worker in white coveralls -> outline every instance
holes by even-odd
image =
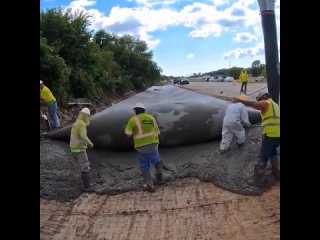
[[[220,145],[220,152],[221,154],[226,152],[230,150],[230,145],[232,141],[234,136],[236,137],[237,141],[238,147],[241,147],[245,141],[245,131],[244,127],[250,127],[250,124],[248,116],[248,112],[244,104],[240,103],[241,102],[236,103],[234,99],[234,102],[227,107],[223,121],[222,134],[222,139]],[[245,100],[246,96],[242,95],[238,98]]]
[[[80,112],[75,122],[72,126],[70,138],[70,146],[71,152],[81,171],[81,177],[83,182],[83,186],[84,186],[83,190],[88,191],[94,186],[90,182],[89,173],[91,168],[88,159],[86,151],[87,147],[92,148],[93,144],[87,136],[87,127],[90,123],[90,109],[84,107]]]
[[[130,137],[133,135],[134,147],[138,153],[139,167],[141,174],[145,181],[145,183],[143,186],[145,190],[150,192],[154,192],[155,190],[152,178],[150,172],[150,165],[153,164],[156,169],[156,180],[158,185],[163,183],[163,177],[161,169],[162,164],[160,158],[158,150],[159,138],[160,131],[157,122],[153,116],[145,113],[145,108],[144,104],[140,103],[136,103],[134,109],[136,116],[131,117],[127,123],[125,130],[125,134]]]

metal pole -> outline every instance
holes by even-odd
[[[278,50],[277,39],[276,26],[274,6],[274,0],[258,0],[259,5],[261,14],[262,24],[264,39],[266,65],[266,69],[268,90],[271,97],[275,102],[279,103],[280,87],[280,78],[279,74],[277,70],[277,66],[279,62]]]

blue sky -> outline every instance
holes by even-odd
[[[202,73],[235,66],[240,67],[250,67],[253,60],[259,60],[265,64],[264,46],[260,12],[257,0],[154,0],[40,0],[40,10],[44,10],[59,7],[64,9],[83,10],[91,15],[92,29],[98,30],[102,29],[119,35],[128,34],[145,41],[153,52],[153,59],[163,71],[163,75],[185,76],[195,73]],[[280,52],[280,0],[276,0],[275,5],[278,45]]]

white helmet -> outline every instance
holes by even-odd
[[[135,107],[133,109],[139,108],[144,109],[145,109],[145,107],[143,103],[136,103]]]
[[[43,84],[43,81],[40,80],[40,85]]]
[[[260,91],[257,96],[256,99],[257,101],[261,101],[262,98],[266,96],[268,97],[269,95],[267,91]]]
[[[83,108],[80,112],[84,113],[90,116],[90,109],[88,108]]]

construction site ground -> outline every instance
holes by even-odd
[[[115,195],[88,193],[82,193],[78,198],[62,202],[40,198],[40,239],[147,239],[276,239],[280,239],[280,185],[279,181],[261,194],[257,196],[242,195],[228,191],[218,187],[211,182],[205,182],[193,177],[174,180],[158,187],[156,192],[151,194],[140,190],[127,192]],[[226,99],[239,94],[240,83],[192,82],[181,87],[201,93]],[[250,98],[254,98],[260,89],[266,89],[266,83],[249,83],[247,93]]]

